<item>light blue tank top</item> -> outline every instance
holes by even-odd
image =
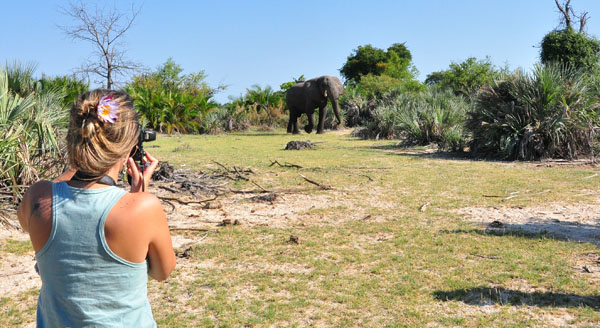
[[[104,225],[107,215],[113,206],[126,192],[116,187],[110,187],[98,189],[86,189],[74,188],[63,182],[53,184],[52,201],[52,210],[53,216],[51,233],[46,245],[36,254],[37,264],[42,281],[37,310],[37,327],[156,327],[147,296],[147,263],[133,263],[119,257],[108,248],[104,233]]]

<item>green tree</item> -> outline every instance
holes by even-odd
[[[485,60],[477,60],[473,56],[460,63],[453,62],[449,65],[449,69],[442,71],[434,72],[428,75],[424,83],[431,86],[436,85],[444,89],[451,89],[455,94],[464,96],[468,99],[472,98],[481,87],[489,83],[500,74],[500,70],[496,69],[487,56]]]
[[[412,57],[410,52],[407,48],[404,43],[395,43],[385,51],[369,45],[358,47],[340,70],[346,81],[346,85],[356,87],[356,90],[362,94],[368,99],[379,97],[392,90],[415,91],[420,91],[424,90],[423,86],[415,79],[419,71],[411,64]]]
[[[542,63],[558,62],[572,65],[576,68],[581,68],[593,72],[598,72],[598,62],[600,59],[600,42],[595,38],[586,34],[585,29],[589,18],[586,11],[577,15],[569,4],[571,0],[567,0],[562,4],[555,0],[556,5],[561,15],[561,29],[556,29],[545,35],[541,43],[541,49],[540,56]],[[579,30],[576,32],[573,26],[577,19],[579,23]]]
[[[377,65],[387,60],[387,55],[385,51],[374,47],[369,44],[364,46],[358,46],[352,55],[348,56],[347,60],[343,67],[339,70],[347,82],[356,82],[360,81],[361,77],[368,74],[380,75],[383,71],[383,67]]]
[[[394,50],[387,53],[388,58],[386,62],[379,63],[378,66],[383,71],[378,75],[372,73],[362,76],[360,81],[356,85],[356,89],[368,99],[378,98],[391,91],[396,90],[404,92],[417,92],[422,91],[426,88],[415,78],[418,74],[418,70],[411,64],[410,59],[400,57]]]
[[[589,70],[597,70],[600,57],[600,42],[595,38],[582,33],[575,32],[574,30],[568,28],[563,30],[556,30],[549,33],[543,38],[541,45],[541,51],[540,55],[542,63],[546,64],[554,61],[571,64],[578,68],[583,68]]]
[[[412,60],[412,56],[410,52],[406,46],[405,43],[393,43],[387,50],[388,57],[392,52],[393,52],[398,55],[399,58],[406,59],[410,62]]]
[[[297,78],[293,78],[293,80],[291,81],[285,82],[280,85],[280,88],[282,92],[287,92],[295,83],[302,82],[306,80],[305,76],[302,74],[301,76]]]
[[[204,123],[208,113],[216,109],[218,105],[212,98],[215,93],[225,88],[223,85],[215,88],[210,87],[204,80],[206,76],[203,71],[189,74],[182,74],[183,69],[170,58],[164,64],[159,66],[156,71],[141,75],[135,76],[126,89],[134,100],[137,110],[141,115],[142,121],[147,125],[157,130],[164,132],[198,133],[205,132]]]
[[[412,58],[411,54],[404,43],[394,43],[386,51],[374,47],[369,44],[364,46],[360,46],[354,50],[354,53],[348,57],[346,62],[340,71],[347,83],[359,83],[362,77],[370,74],[378,76],[384,73],[386,69],[393,69],[389,66],[397,65],[406,69],[410,65]]]

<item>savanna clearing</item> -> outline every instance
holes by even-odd
[[[329,131],[323,135],[290,135],[281,130],[271,132],[255,131],[217,135],[159,136],[156,142],[146,144],[146,150],[178,169],[192,170],[198,176],[226,168],[244,173],[246,179],[224,179],[219,186],[226,191],[211,202],[184,203],[169,198],[187,201],[212,199],[213,195],[173,193],[156,182],[150,190],[164,197],[179,265],[167,282],[150,281],[149,296],[159,327],[238,326],[326,327],[369,326],[485,327],[490,326],[597,326],[600,322],[600,226],[600,177],[597,166],[583,163],[475,161],[425,148],[399,148],[396,141],[351,138],[350,130]],[[25,233],[0,226],[0,327],[33,325],[40,281],[34,270],[33,252]],[[317,149],[284,150],[286,143],[293,140],[311,140]],[[266,200],[252,197],[270,195]]]

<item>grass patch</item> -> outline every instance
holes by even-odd
[[[0,252],[5,252],[17,255],[25,255],[33,250],[30,240],[22,241],[8,239],[0,242]]]

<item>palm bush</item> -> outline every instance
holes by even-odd
[[[239,105],[233,105],[229,104],[226,106],[219,107],[207,114],[203,122],[201,129],[201,133],[205,133],[214,134],[222,132],[241,131],[246,130],[249,126],[248,119],[246,115],[246,111],[244,107]]]
[[[341,112],[344,118],[345,127],[353,127],[362,126],[372,119],[372,112],[374,109],[374,100],[368,102],[366,97],[361,94],[357,88],[351,86],[347,86],[344,91],[344,93],[340,96],[339,101]]]
[[[404,139],[404,145],[426,145],[432,143],[437,143],[440,149],[461,150],[465,144],[463,129],[463,124],[466,114],[467,104],[462,97],[454,95],[451,91],[434,88],[429,88],[425,91],[417,94],[398,92],[393,92],[385,95],[381,102],[375,109],[373,113],[373,119],[366,124],[366,132],[362,134],[369,137],[396,139]]]
[[[258,85],[254,85],[246,90],[245,94],[235,98],[231,98],[229,103],[225,105],[230,113],[236,113],[235,116],[240,117],[232,122],[243,122],[241,127],[245,128],[249,125],[267,128],[277,128],[287,126],[287,115],[285,111],[284,91],[275,91],[268,85],[263,88]]]
[[[62,151],[57,137],[58,129],[65,126],[68,112],[62,105],[64,94],[52,88],[44,89],[41,84],[33,78],[34,65],[22,65],[16,62],[12,66],[8,66],[4,69],[0,68],[0,186],[11,186],[16,200],[20,195],[21,186],[30,184],[41,177],[45,176],[52,169],[60,169],[58,164]]]
[[[203,72],[188,74],[181,74],[182,68],[169,59],[154,72],[134,77],[131,83],[127,85],[126,90],[132,98],[135,104],[136,110],[140,115],[142,121],[150,127],[161,132],[172,133],[201,133],[206,125],[204,121],[209,113],[218,107],[217,103],[212,99],[213,95],[223,87],[212,88],[204,82],[205,76]]]
[[[472,111],[468,113],[466,126],[472,134],[471,149],[477,155],[493,156],[506,159],[535,160],[545,158],[571,158],[591,154],[593,150],[594,133],[599,111],[598,96],[593,92],[594,88],[589,83],[590,79],[582,71],[563,64],[551,63],[545,66],[537,65],[530,74],[518,71],[495,80],[481,91],[477,97]]]
[[[40,82],[42,85],[42,89],[47,90],[53,89],[62,93],[65,95],[62,101],[62,105],[66,108],[70,108],[80,95],[85,92],[89,90],[89,84],[85,82],[74,77],[65,76],[51,77],[47,77],[43,76]]]

